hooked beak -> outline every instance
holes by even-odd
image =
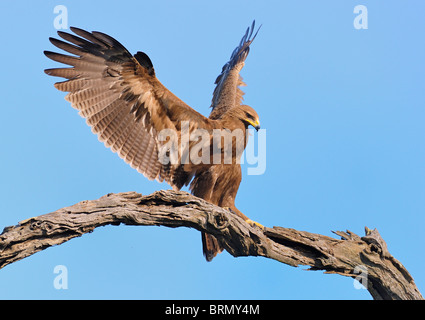
[[[259,120],[256,120],[255,122],[248,120],[246,120],[249,124],[253,126],[256,131],[258,131],[260,128],[260,124]]]

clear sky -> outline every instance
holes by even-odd
[[[363,227],[378,228],[390,251],[411,273],[421,291],[425,293],[424,216],[425,200],[425,81],[424,3],[419,1],[209,1],[84,1],[0,1],[1,71],[0,228],[88,199],[96,199],[110,192],[137,191],[145,195],[170,186],[146,180],[100,143],[85,122],[53,86],[54,80],[42,71],[56,65],[43,55],[43,50],[54,50],[47,37],[56,36],[54,7],[64,5],[68,12],[68,25],[105,32],[116,38],[132,52],[144,51],[151,57],[159,80],[184,101],[207,116],[215,79],[253,18],[263,26],[254,42],[242,73],[247,84],[245,102],[256,109],[267,134],[266,171],[261,175],[247,175],[247,164],[237,198],[237,207],[248,216],[266,226],[278,225],[333,236],[331,230],[350,230],[363,236]],[[353,279],[295,268],[262,258],[235,258],[224,252],[207,264],[202,255],[199,231],[185,228],[107,226],[61,245],[50,248],[0,270],[0,298],[63,299],[370,299],[368,292],[354,287]],[[68,290],[54,288],[54,267],[64,265],[68,271]],[[368,11],[368,29],[356,29],[353,23],[357,15],[353,12],[356,5],[365,5]]]

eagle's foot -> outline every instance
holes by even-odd
[[[245,220],[245,222],[246,222],[253,227],[255,226],[260,228],[261,230],[265,230],[265,227],[259,223],[248,218],[244,215],[241,213],[239,214],[233,210],[229,207],[223,207],[223,209],[225,209],[231,212],[232,213],[237,215]]]
[[[244,220],[253,227],[256,226],[263,230],[265,230],[265,227],[259,223],[250,219],[246,219],[248,220]]]

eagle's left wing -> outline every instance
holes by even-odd
[[[259,27],[254,35],[253,34],[255,26],[255,19],[250,27],[248,27],[238,46],[234,50],[229,61],[223,66],[222,71],[215,81],[216,86],[213,93],[212,104],[211,103],[212,110],[209,117],[211,119],[218,119],[228,110],[233,107],[241,104],[244,92],[239,87],[245,85],[239,73],[244,65],[244,62],[249,52],[249,47],[255,38],[261,26]]]

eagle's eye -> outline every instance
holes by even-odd
[[[254,120],[254,117],[252,115],[247,112],[246,113],[246,117],[249,119]]]

